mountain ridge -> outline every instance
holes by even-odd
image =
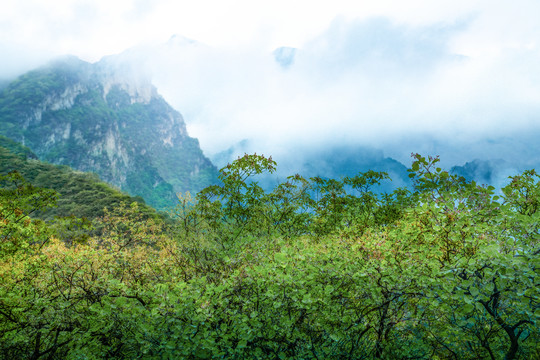
[[[28,147],[42,160],[57,164],[70,166],[77,170],[95,172],[105,181],[133,195],[140,195],[151,205],[157,208],[165,208],[174,206],[177,192],[196,192],[217,181],[217,169],[202,152],[197,139],[189,137],[182,115],[168,104],[159,94],[148,78],[139,75],[136,70],[110,56],[92,65],[73,56],[58,58],[45,66],[24,74],[6,86],[0,93],[0,133]]]

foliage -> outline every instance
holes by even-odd
[[[37,157],[29,148],[22,145],[6,137],[0,135],[0,147],[4,148],[13,154],[26,159],[37,159]]]
[[[378,183],[388,179],[385,173],[368,172],[339,180],[293,176],[270,192],[263,191],[254,179],[261,173],[276,169],[273,160],[260,155],[247,155],[221,170],[222,184],[210,187],[193,197],[188,193],[178,197],[178,206],[171,214],[171,224],[142,215],[140,203],[122,204],[104,211],[90,236],[69,241],[59,240],[33,222],[18,221],[20,251],[5,247],[0,258],[0,330],[0,357],[27,359],[141,358],[148,359],[180,358],[193,359],[531,359],[539,357],[539,218],[540,182],[533,170],[514,177],[501,192],[469,182],[438,167],[438,159],[414,155],[410,175],[416,187],[383,195],[374,190]],[[25,197],[12,197],[13,188],[5,184],[1,201],[26,215],[45,200],[26,207]],[[26,199],[39,198],[42,190],[28,187]],[[81,224],[75,223],[64,228],[76,235]]]
[[[96,174],[77,172],[67,167],[54,165],[41,162],[28,155],[28,148],[23,147],[14,142],[10,142],[7,138],[0,136],[0,140],[10,144],[10,149],[0,146],[0,175],[6,175],[15,170],[27,181],[34,186],[54,190],[59,194],[55,207],[38,207],[32,214],[43,219],[50,220],[56,216],[63,217],[73,216],[77,218],[93,218],[104,215],[103,209],[116,207],[122,202],[132,202],[138,200],[113,188],[100,180]],[[157,213],[138,198],[141,205],[141,210],[149,216],[157,216]]]
[[[11,172],[6,175],[0,175],[0,259],[25,250],[31,244],[38,244],[41,246],[47,242],[47,232],[42,221],[30,219],[30,215],[36,211],[53,205],[56,200],[56,195],[54,191],[36,188],[24,180],[24,178],[17,172]]]

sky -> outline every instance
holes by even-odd
[[[411,152],[438,154],[455,163],[480,158],[501,158],[511,161],[524,157],[540,163],[538,142],[533,134],[540,134],[540,0],[380,0],[376,1],[214,0],[183,1],[165,0],[7,0],[2,3],[0,17],[0,78],[16,75],[58,55],[71,54],[90,62],[131,49],[132,56],[140,61],[164,98],[183,114],[190,134],[198,138],[206,154],[215,154],[245,139],[250,139],[248,150],[283,156],[335,144],[361,146],[383,149],[389,155],[407,164]],[[275,61],[273,51],[280,47],[295,48],[294,62],[284,68]]]

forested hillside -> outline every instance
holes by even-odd
[[[122,202],[126,203],[139,202],[141,210],[148,215],[157,216],[157,212],[145,204],[143,199],[130,196],[101,181],[96,174],[75,171],[69,167],[50,164],[39,161],[34,153],[30,149],[0,135],[0,175],[6,176],[10,173],[15,172],[23,179],[17,180],[18,176],[12,177],[16,183],[24,179],[28,186],[53,190],[56,194],[55,198],[55,206],[37,209],[32,215],[47,220],[51,220],[55,217],[64,217],[71,216],[79,218],[96,218],[104,215],[104,208],[112,209],[119,206]]]
[[[196,139],[189,137],[181,114],[172,108],[158,93],[149,80],[129,71],[112,56],[93,65],[73,57],[64,57],[20,76],[0,91],[0,134],[25,145],[42,160],[55,164],[66,165],[80,171],[97,173],[101,179],[134,196],[141,196],[151,205],[160,209],[173,207],[176,201],[176,192],[196,192],[217,181],[218,171],[203,154]]]
[[[540,357],[540,284],[539,280],[540,177],[533,169],[511,178],[503,189],[479,186],[438,167],[438,158],[415,156],[408,172],[415,187],[387,193],[376,192],[378,184],[388,180],[388,174],[370,171],[341,179],[304,178],[295,174],[268,192],[257,184],[257,175],[275,171],[277,164],[264,156],[246,155],[220,170],[221,182],[194,195],[183,194],[169,222],[143,216],[140,204],[122,204],[92,222],[85,237],[71,235],[67,227],[59,240],[53,223],[45,223],[28,215],[53,205],[52,192],[27,185],[18,175],[1,175],[0,201],[0,357],[6,359],[430,359],[536,359]]]

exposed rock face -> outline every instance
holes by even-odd
[[[43,68],[29,72],[8,85],[0,94],[0,133],[22,143],[30,148],[43,160],[58,164],[68,165],[78,170],[97,173],[104,180],[134,195],[140,195],[151,205],[161,208],[174,204],[175,192],[195,192],[217,180],[217,170],[203,154],[196,139],[189,137],[181,114],[168,105],[148,79],[138,74],[128,65],[109,57],[93,65],[72,57],[59,60]]]

